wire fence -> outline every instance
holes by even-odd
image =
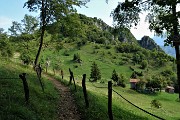
[[[139,107],[128,100],[119,93],[113,89],[111,90],[114,92],[126,101],[135,107],[148,114],[157,118],[161,120],[165,120],[165,119],[151,113]]]
[[[134,104],[124,97],[119,93],[113,89],[111,90],[115,93],[127,102],[133,106],[146,113],[152,116],[161,120],[165,120],[165,119],[156,115],[145,110]],[[93,82],[92,85],[93,86],[96,88],[103,88],[110,89],[108,87],[100,86],[93,85],[95,84]]]
[[[107,85],[106,87],[104,86],[97,86],[93,84],[95,83],[91,82],[92,86],[94,86],[96,88],[104,88],[108,89]]]

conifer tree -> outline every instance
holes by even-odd
[[[92,80],[93,82],[98,80],[101,79],[101,74],[99,69],[96,63],[94,61],[91,67],[91,71],[90,78],[94,80]]]
[[[119,80],[118,75],[119,74],[117,74],[115,69],[114,69],[112,74],[112,78],[111,78],[114,82],[118,82],[118,78]]]

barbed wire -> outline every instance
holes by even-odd
[[[114,92],[126,101],[135,107],[139,109],[148,114],[157,118],[161,120],[165,120],[165,119],[151,113],[139,107],[131,102],[125,98],[120,94],[114,90],[112,88],[113,92]]]

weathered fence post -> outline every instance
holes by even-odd
[[[35,70],[37,74],[38,79],[40,83],[43,93],[44,91],[44,86],[41,79],[42,68],[41,68],[40,64],[36,66],[35,65]]]
[[[62,80],[63,80],[64,73],[62,69],[61,68],[61,72]]]
[[[86,74],[83,74],[82,84],[84,96],[85,101],[87,109],[89,106],[88,98],[87,94],[85,80],[86,82]]]
[[[22,79],[24,88],[25,95],[25,99],[28,104],[29,100],[29,91],[28,84],[26,80],[26,73],[23,73],[18,76]]]
[[[74,77],[73,73],[69,67],[70,78],[69,85],[70,85],[73,79],[75,90],[76,92],[76,87]]]
[[[112,82],[110,81],[108,81],[108,110],[109,120],[113,120],[112,107]]]

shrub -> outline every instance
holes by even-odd
[[[100,46],[99,45],[95,45],[95,49],[100,49]]]
[[[111,45],[106,45],[105,48],[107,49],[111,49]]]
[[[162,107],[162,104],[157,100],[155,99],[151,101],[151,107],[160,108]]]
[[[77,52],[77,54],[74,54],[73,61],[79,63],[81,63],[82,59],[81,61],[80,56]]]
[[[33,62],[33,58],[31,54],[29,53],[31,52],[25,51],[22,53],[21,52],[20,58],[23,62],[23,63],[28,65],[29,64]]]
[[[65,50],[64,52],[64,56],[69,56],[70,54],[69,55],[69,50]]]
[[[144,69],[146,68],[148,64],[147,60],[143,60],[141,63],[141,68]]]
[[[56,45],[55,48],[57,51],[58,51],[64,48],[63,44],[61,43],[60,43]]]

